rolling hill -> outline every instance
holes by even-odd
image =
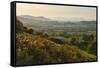
[[[67,45],[62,45],[54,42],[48,39],[48,36],[46,36],[42,33],[40,33],[36,31],[33,29],[31,29],[31,30],[23,25],[21,21],[17,20],[16,23],[16,32],[17,30],[16,37],[16,65],[22,65],[41,64],[59,63],[74,62],[92,61],[96,61],[96,56],[88,53],[74,46],[72,46],[65,44]]]
[[[84,20],[83,22],[83,20],[79,21],[70,21],[72,20],[68,21],[67,22],[67,17],[65,21],[65,17],[63,22],[61,19],[60,21],[58,17],[58,21],[56,17],[56,19],[46,17],[40,16],[35,17],[35,16],[24,15],[22,16],[17,16],[17,19],[21,21],[27,28],[33,28],[35,30],[41,31],[52,32],[50,31],[55,32],[59,32],[74,31],[95,31],[96,29],[96,21],[88,21]]]

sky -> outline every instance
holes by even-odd
[[[35,4],[21,3],[17,3],[16,6],[16,14],[17,16],[21,15],[25,15],[38,16],[54,17],[60,17],[75,18],[80,18],[92,20],[96,20],[96,8],[94,7],[83,7],[77,6],[79,7],[75,6],[68,6],[54,5],[49,5],[39,4]]]

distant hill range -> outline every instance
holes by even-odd
[[[62,19],[64,18],[58,18],[58,21],[56,16],[56,18],[51,17],[53,18],[49,17],[37,16],[38,17],[35,16],[24,15],[20,16],[17,16],[17,19],[20,20],[23,24],[29,28],[32,28],[36,30],[43,31],[49,31],[47,32],[52,31],[62,32],[63,30],[63,32],[66,31],[95,31],[96,29],[96,21],[82,20],[83,19],[77,20],[80,18],[77,18],[76,22],[75,20],[76,18],[69,21],[70,20],[66,18]]]

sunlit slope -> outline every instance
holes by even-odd
[[[25,27],[23,25],[20,21],[17,21],[16,25],[16,29],[17,33],[16,34],[16,64],[18,65],[22,65],[37,64],[43,64],[54,63],[58,63],[73,62],[88,61],[94,61],[96,60],[96,56],[92,55],[93,54],[89,54],[86,52],[81,50],[76,47],[67,45],[63,45],[55,43],[54,42],[49,40],[45,37],[44,36],[30,33],[29,29],[28,29]]]

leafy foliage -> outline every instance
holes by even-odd
[[[82,50],[75,46],[72,46],[68,44],[60,44],[56,43],[53,41],[49,39],[48,35],[41,33],[39,33],[35,31],[32,29],[30,29],[24,28],[23,24],[21,22],[17,21],[17,26],[16,41],[16,64],[18,65],[22,65],[37,64],[42,64],[57,63],[73,62],[89,61],[94,61],[96,60],[96,56],[91,54],[90,55],[91,51],[90,52],[86,52]],[[89,45],[87,50],[90,50],[94,48],[95,47],[93,47]],[[74,37],[71,42],[74,43],[72,42],[76,42],[75,41]],[[64,38],[63,38],[64,40],[66,39]],[[95,53],[94,50],[93,52]],[[93,44],[95,44],[94,42]]]

